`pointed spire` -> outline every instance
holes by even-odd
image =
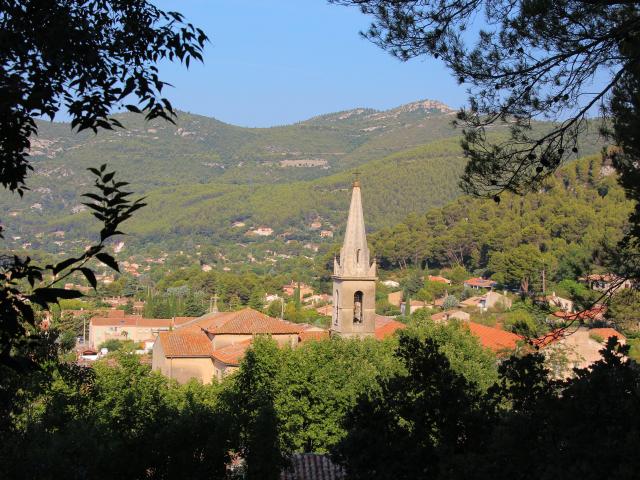
[[[360,181],[356,172],[356,177],[353,183],[352,195],[343,245],[340,252],[340,258],[339,262],[334,262],[334,274],[345,276],[375,276],[375,265],[370,264],[370,252],[367,244],[365,226],[362,204]]]

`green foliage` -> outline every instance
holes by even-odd
[[[334,457],[345,466],[349,478],[360,479],[380,478],[397,479],[422,478],[436,478],[440,472],[440,464],[449,456],[481,444],[490,421],[481,402],[482,397],[476,386],[452,369],[449,359],[440,349],[443,345],[431,338],[421,339],[417,336],[402,335],[395,355],[405,365],[406,372],[378,380],[379,388],[359,397],[356,405],[343,420],[348,433],[332,453]]]
[[[582,309],[589,308],[598,297],[598,293],[590,289],[584,284],[570,278],[565,278],[556,285],[556,293],[560,296],[573,300],[577,308]]]
[[[60,346],[60,350],[65,353],[71,351],[75,347],[76,343],[76,336],[73,331],[64,331],[59,337]]]
[[[632,289],[625,289],[617,292],[611,299],[607,313],[607,318],[616,324],[616,326],[624,332],[634,333],[640,331],[640,292]]]
[[[24,410],[16,429],[2,439],[0,455],[3,465],[3,478],[12,479],[37,478],[43,479],[126,478],[176,478],[184,476],[197,479],[224,478],[229,460],[230,437],[227,417],[219,402],[217,385],[205,386],[194,382],[179,386],[141,364],[136,355],[120,355],[116,365],[99,362],[92,369],[67,367],[54,371],[54,380],[49,389]]]
[[[493,279],[503,285],[519,289],[526,293],[528,292],[530,283],[539,276],[543,266],[543,257],[538,247],[530,244],[523,244],[504,252],[493,252],[490,256],[487,266],[487,268]]]
[[[426,281],[423,286],[416,294],[416,298],[423,301],[432,302],[437,299],[442,297],[451,289],[447,284],[439,282]]]
[[[410,326],[407,330],[403,331],[403,335],[418,338],[421,342],[430,339],[438,345],[439,352],[446,356],[452,370],[458,374],[462,375],[470,384],[483,391],[489,388],[497,380],[496,361],[495,355],[490,351],[482,347],[479,342],[462,323],[452,321],[446,324],[437,324],[430,319],[430,312],[426,309],[420,309],[413,314]]]
[[[453,295],[448,295],[444,300],[442,305],[443,309],[447,310],[450,309],[457,307],[459,304],[459,300]]]
[[[588,157],[573,163],[558,171],[557,175],[546,182],[542,192],[528,194],[523,197],[504,195],[499,205],[492,201],[462,197],[446,207],[429,211],[423,216],[408,216],[404,222],[391,229],[384,229],[370,237],[374,250],[384,268],[393,268],[428,260],[430,267],[456,267],[462,273],[462,266],[475,274],[491,274],[515,289],[528,282],[529,291],[541,291],[543,268],[548,282],[563,280],[568,273],[572,279],[603,267],[602,249],[614,246],[622,236],[632,204],[624,199],[624,192],[606,172],[599,157]],[[588,259],[588,262],[577,261],[568,268],[565,255]],[[607,186],[607,193],[603,196],[597,191],[600,186]],[[443,271],[442,274],[450,279],[454,271]]]
[[[111,339],[105,341],[98,346],[99,349],[105,348],[108,349],[109,353],[116,352],[122,350],[129,350],[134,349],[134,342],[131,340],[127,340],[125,336],[123,340]]]
[[[524,309],[516,309],[508,312],[504,316],[504,323],[505,327],[510,328],[512,332],[516,333],[527,338],[537,338],[545,331],[536,320],[534,316]]]

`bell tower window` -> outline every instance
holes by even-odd
[[[362,291],[356,291],[354,295],[354,304],[353,313],[354,311],[353,322],[355,324],[359,324],[363,322],[363,295]]]

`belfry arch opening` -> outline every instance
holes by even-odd
[[[355,324],[361,324],[363,321],[363,291],[357,291],[354,293],[353,322]]]

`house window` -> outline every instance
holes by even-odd
[[[362,323],[363,319],[363,293],[360,291],[356,291],[354,295],[354,304],[353,313],[354,311],[353,322],[354,324],[358,324]]]

